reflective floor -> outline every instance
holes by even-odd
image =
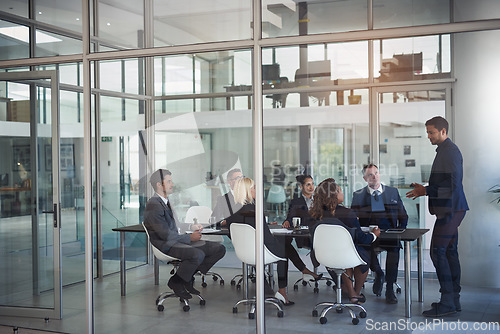
[[[231,278],[238,273],[239,269],[218,267],[216,269],[225,279],[225,285],[221,285],[209,278],[207,288],[201,288],[199,278],[196,285],[207,301],[205,306],[201,306],[196,302],[192,302],[190,311],[185,313],[177,299],[170,299],[165,302],[165,309],[162,313],[156,310],[155,300],[159,293],[166,290],[166,281],[169,276],[170,266],[161,265],[160,286],[155,286],[153,282],[153,267],[147,265],[127,271],[127,296],[120,297],[119,275],[111,275],[95,282],[95,333],[255,333],[255,320],[249,320],[247,307],[240,307],[237,315],[232,312],[233,304],[242,298],[242,292],[230,285]],[[312,309],[317,302],[334,300],[335,296],[332,288],[321,282],[319,294],[313,293],[312,287],[299,285],[297,290],[293,290],[293,283],[302,276],[297,271],[291,271],[289,277],[289,297],[297,304],[285,308],[284,318],[278,318],[275,309],[266,305],[266,333],[273,333],[434,333],[500,333],[500,328],[487,322],[500,322],[500,289],[475,288],[464,286],[462,296],[462,312],[445,318],[445,322],[439,322],[432,326],[433,320],[424,318],[421,314],[438,297],[438,285],[435,279],[425,279],[424,288],[424,303],[414,302],[412,308],[413,316],[409,322],[404,316],[404,295],[399,295],[399,303],[395,305],[387,305],[383,297],[376,297],[371,292],[371,283],[367,283],[365,289],[367,301],[364,305],[367,310],[368,316],[355,326],[351,324],[350,315],[346,312],[340,314],[330,311],[327,316],[328,322],[322,326],[311,314]],[[63,294],[64,316],[62,320],[50,319],[47,323],[42,319],[36,319],[16,317],[0,317],[0,333],[14,333],[13,326],[18,327],[18,333],[43,333],[32,330],[40,330],[61,333],[86,333],[86,327],[84,294],[86,289],[83,283],[64,288]],[[413,300],[416,300],[416,280],[413,286]],[[403,278],[398,280],[403,285]],[[458,331],[465,328],[469,331]],[[480,329],[472,332],[472,328]]]

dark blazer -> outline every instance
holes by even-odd
[[[148,200],[144,213],[144,224],[148,231],[151,243],[157,248],[162,251],[167,252],[174,244],[179,243],[189,244],[191,243],[189,234],[179,234],[174,213],[172,211],[156,193],[153,197]]]
[[[348,230],[353,238],[355,245],[368,245],[372,243],[375,238],[373,234],[369,233],[364,233],[361,229],[359,223],[353,223],[358,226],[349,226],[344,223],[329,212],[325,211],[322,219],[317,221],[310,229],[311,231],[311,235],[314,239],[314,232],[317,227],[322,224],[338,225],[342,226]]]
[[[291,200],[290,203],[289,208],[286,219],[288,221],[292,224],[292,217],[301,217],[301,226],[309,226],[314,220],[309,214],[307,205],[303,196],[301,192],[299,197]]]
[[[360,224],[355,212],[352,210],[341,205],[337,205],[334,215],[334,216],[347,226],[351,228],[360,228]]]
[[[217,197],[216,204],[214,208],[212,213],[212,217],[215,217],[216,221],[220,221],[226,219],[236,212],[241,208],[241,204],[235,202],[234,196],[230,190],[229,192],[221,196]],[[228,204],[229,201],[229,206]]]
[[[469,209],[465,196],[462,183],[463,177],[463,159],[459,148],[448,138],[439,145],[436,150],[436,155],[432,166],[429,180],[429,184],[426,188],[427,195],[429,196],[429,212],[438,216],[443,216],[458,211],[465,211]]]
[[[242,223],[247,224],[255,228],[255,204],[246,204],[236,213],[230,217],[231,224],[228,226],[230,230],[232,223]],[[268,249],[272,253],[277,256],[283,258],[287,258],[285,251],[285,245],[278,239],[273,236],[269,229],[268,224],[264,224],[264,244]],[[245,213],[251,215],[253,212],[253,217],[249,217],[244,215]]]
[[[381,196],[385,207],[386,217],[391,224],[391,228],[406,228],[408,220],[408,216],[397,189],[393,187],[382,185],[383,189]],[[354,192],[351,207],[351,209],[355,211],[359,219],[360,226],[367,226],[371,225],[371,218],[372,214],[371,207],[371,196],[367,186]]]

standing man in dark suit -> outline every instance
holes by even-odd
[[[201,240],[201,230],[204,228],[200,225],[188,224],[177,224],[175,215],[171,208],[168,196],[173,193],[173,183],[170,170],[160,169],[151,174],[150,183],[155,191],[155,195],[147,202],[144,215],[144,224],[149,233],[151,243],[157,248],[167,255],[180,259],[181,263],[175,274],[168,280],[168,285],[174,292],[179,297],[183,299],[190,299],[192,294],[199,295],[200,292],[194,288],[194,274],[198,271],[206,274],[214,264],[224,256],[225,252],[225,247],[219,243]],[[181,228],[186,228],[188,225],[193,231],[191,234],[181,233]]]
[[[361,226],[377,225],[380,229],[399,228],[406,228],[408,220],[408,216],[397,189],[393,187],[382,185],[378,168],[375,164],[368,164],[363,167],[363,178],[369,185],[353,193],[351,209],[355,211],[359,219]],[[401,246],[399,241],[382,241],[378,240],[371,245],[371,259],[370,269],[375,272],[376,276],[373,286],[373,291],[375,295],[380,295],[382,291],[384,279],[384,274],[380,266],[375,249],[380,248],[387,251],[386,264],[386,302],[390,304],[396,304],[398,301],[393,286],[396,282],[398,273],[399,255]]]
[[[425,317],[439,317],[461,311],[460,298],[460,280],[461,272],[458,251],[458,228],[469,208],[465,196],[462,183],[463,177],[463,160],[460,150],[448,137],[448,122],[444,118],[437,116],[425,122],[428,137],[432,145],[437,145],[436,154],[431,170],[428,187],[415,183],[411,185],[415,188],[406,194],[409,199],[427,195],[430,213],[437,216],[432,235],[430,253],[440,285],[441,298],[440,302],[431,304],[432,309],[422,312]]]
[[[240,209],[242,205],[235,203],[234,196],[234,188],[237,181],[243,178],[243,175],[241,169],[236,168],[229,171],[227,175],[227,179],[230,189],[227,193],[217,198],[216,204],[213,210],[212,215],[218,223],[219,221],[223,226],[227,225],[226,219],[231,216],[235,213]]]

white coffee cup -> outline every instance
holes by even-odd
[[[294,228],[296,228],[300,227],[301,222],[301,218],[299,217],[293,217],[292,220],[292,224]]]

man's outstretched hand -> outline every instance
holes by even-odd
[[[412,183],[411,185],[414,189],[406,193],[406,197],[409,198],[413,199],[413,200],[421,196],[427,195],[426,194],[426,189],[423,185],[416,183]]]

